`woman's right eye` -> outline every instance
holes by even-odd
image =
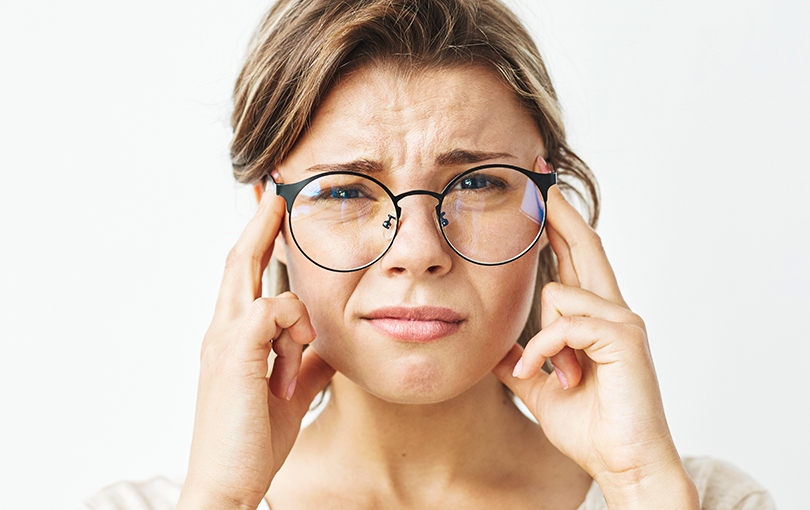
[[[363,189],[358,187],[338,186],[322,188],[320,192],[315,198],[317,200],[322,200],[326,201],[333,200],[337,200],[341,201],[346,200],[353,200],[366,198],[366,194]]]
[[[362,193],[359,189],[347,188],[333,188],[331,191],[331,198],[343,200],[360,198],[362,197]]]

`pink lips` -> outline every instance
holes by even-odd
[[[460,314],[448,308],[424,306],[420,307],[409,307],[396,306],[380,308],[363,317],[373,328],[389,337],[408,342],[427,342],[451,335],[457,331],[464,319]]]

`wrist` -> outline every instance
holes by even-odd
[[[610,509],[632,510],[637,509],[647,509],[700,510],[699,496],[695,484],[680,462],[663,468],[639,469],[618,474],[614,473],[595,478],[604,495]]]
[[[257,501],[254,506],[249,503],[241,502],[235,499],[220,495],[215,494],[203,489],[187,483],[183,485],[179,498],[176,510],[256,510],[260,501]]]

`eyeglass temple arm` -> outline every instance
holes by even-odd
[[[533,172],[528,174],[530,179],[532,180],[541,192],[545,200],[549,199],[548,198],[548,189],[553,185],[557,184],[557,176],[556,172],[542,174]]]
[[[297,194],[311,181],[318,176],[299,182],[291,184],[286,184],[276,183],[274,179],[271,176],[271,181],[275,189],[276,195],[281,196],[285,200],[287,212],[291,213],[294,200]]]

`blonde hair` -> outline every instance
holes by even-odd
[[[545,159],[558,173],[559,186],[582,198],[591,226],[597,223],[599,207],[598,186],[589,168],[567,145],[557,97],[540,54],[531,37],[516,16],[497,0],[280,0],[272,6],[253,36],[245,63],[235,85],[231,156],[235,178],[242,183],[261,183],[287,156],[307,126],[321,100],[341,75],[364,65],[377,63],[392,64],[406,71],[447,68],[468,65],[485,66],[496,71],[513,91],[537,124],[547,151]],[[558,279],[556,258],[548,245],[540,253],[532,310],[518,341],[523,347],[540,328],[540,292],[545,284]],[[278,294],[289,289],[286,268],[274,259],[271,263],[271,276]]]

